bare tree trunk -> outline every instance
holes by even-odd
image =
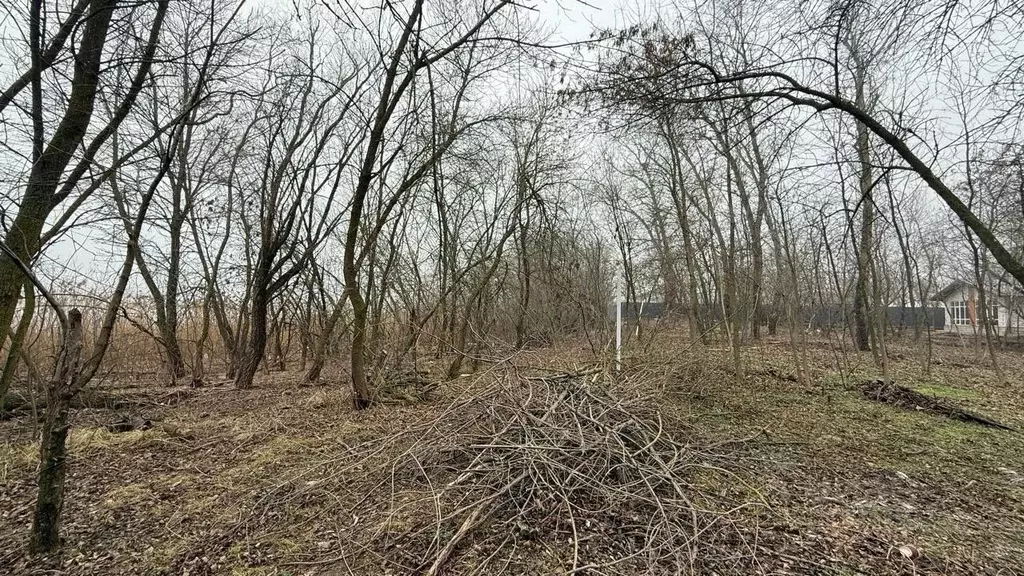
[[[48,402],[40,450],[40,466],[38,476],[38,494],[31,533],[30,548],[31,553],[49,552],[60,546],[60,519],[64,496],[64,486],[67,473],[66,459],[67,455],[66,442],[70,430],[69,415],[71,402],[78,390],[78,372],[83,343],[82,332],[82,315],[78,309],[71,309],[67,316],[67,324],[64,331],[62,348],[47,392]]]
[[[528,211],[523,209],[519,217],[519,228],[518,239],[520,284],[517,319],[515,325],[515,349],[522,349],[527,343],[527,322],[531,293],[531,271],[528,251],[529,247],[528,240],[529,216]],[[520,202],[525,201],[525,191],[520,195]],[[519,185],[525,188],[525,184]]]
[[[729,241],[727,247],[723,246],[725,257],[723,264],[724,271],[723,294],[723,309],[732,353],[734,374],[739,382],[744,376],[741,348],[741,336],[742,324],[738,308],[738,293],[736,265],[737,244],[736,239],[736,219],[733,200],[732,181],[728,170],[726,183],[729,213]]]
[[[3,411],[4,401],[14,377],[20,360],[20,354],[35,312],[35,287],[27,279],[24,283],[24,299],[21,318],[8,346],[7,357],[0,380],[0,415]]]
[[[863,213],[857,252],[857,276],[854,301],[855,344],[858,350],[867,351],[871,349],[870,343],[868,294],[871,254],[873,219],[873,206],[870,199],[870,191],[862,196],[861,209]]]
[[[273,343],[273,348],[274,368],[281,372],[286,371],[287,367],[286,354],[286,350],[284,344],[284,335],[283,331],[287,329],[284,319],[284,311],[282,306],[282,310],[278,313],[282,316],[275,321],[273,332],[274,336]]]
[[[326,360],[327,348],[335,328],[343,313],[345,300],[342,299],[337,302],[331,315],[327,320],[320,335],[316,338],[314,346],[313,358],[308,370],[305,375],[305,381],[311,383],[318,382]]]
[[[454,379],[460,374],[466,353],[466,345],[469,327],[472,316],[488,286],[498,269],[502,261],[503,252],[505,243],[511,235],[514,228],[510,227],[501,238],[498,243],[493,261],[468,299],[465,315],[462,320],[456,333],[455,338],[451,345],[455,355],[446,372],[448,379]]]
[[[306,288],[306,304],[302,310],[302,316],[300,335],[300,371],[306,372],[308,365],[308,361],[310,349],[313,339],[313,302],[315,297],[313,279],[309,279]]]
[[[883,276],[877,268],[879,264],[873,262],[871,274],[872,282],[872,313],[870,317],[869,329],[872,342],[872,353],[877,366],[881,369],[883,377],[890,377],[886,334],[888,327],[888,319],[882,292],[882,282]]]
[[[1000,383],[1008,382],[998,361],[997,350],[997,336],[993,337],[993,329],[990,317],[991,313],[988,301],[988,291],[985,286],[986,276],[986,268],[983,263],[980,247],[976,244],[970,231],[966,230],[967,237],[972,250],[973,270],[978,292],[978,306],[980,310],[975,314],[982,326],[984,336],[993,368]]]
[[[192,385],[196,386],[201,384],[205,381],[206,369],[205,363],[206,345],[209,337],[211,320],[211,304],[213,297],[212,291],[207,287],[206,294],[203,301],[202,310],[202,318],[200,332],[199,336],[196,341],[195,352],[192,365]]]
[[[256,271],[252,289],[253,291],[252,306],[250,314],[251,322],[250,335],[242,357],[237,367],[237,372],[235,376],[235,389],[249,389],[253,387],[254,378],[265,352],[268,336],[267,320],[269,304],[268,286],[269,282],[269,262],[262,258]]]
[[[870,326],[871,318],[869,288],[871,282],[872,252],[874,241],[874,225],[875,209],[873,195],[873,181],[871,164],[869,132],[863,123],[858,122],[856,127],[857,133],[857,153],[860,166],[859,175],[859,207],[862,215],[857,248],[857,276],[854,300],[855,343],[859,351],[871,350]],[[867,98],[865,94],[866,70],[857,69],[856,82],[856,103],[859,108],[866,109]]]
[[[351,346],[351,378],[353,386],[353,406],[357,410],[369,407],[371,400],[371,395],[366,373],[365,345],[368,310],[366,303],[358,290],[353,290],[348,294],[353,310],[353,334]]]
[[[172,201],[172,213],[169,224],[170,252],[165,289],[163,293],[164,311],[164,324],[159,327],[168,358],[168,373],[172,382],[185,375],[185,364],[178,336],[179,319],[178,310],[179,287],[181,270],[182,234],[188,206],[182,204],[193,201],[191,197],[183,199],[183,190],[188,153],[191,141],[191,133],[177,144],[177,154],[180,164],[178,178],[171,179]]]
[[[687,309],[688,325],[691,339],[706,345],[710,343],[709,331],[701,311],[701,301],[698,288],[698,269],[692,229],[689,218],[689,196],[684,189],[683,160],[691,161],[680,149],[670,122],[664,124],[664,136],[669,147],[671,162],[673,167],[669,187],[683,239],[684,262],[686,267],[686,286],[688,301]]]

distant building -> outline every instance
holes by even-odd
[[[977,286],[966,281],[955,281],[941,290],[932,297],[933,301],[941,303],[945,311],[945,330],[949,332],[974,334],[976,330],[982,329],[982,317]],[[990,289],[985,292],[989,310],[988,321],[1002,334],[1015,334],[1021,332],[1024,325],[1019,306],[1015,306],[1012,298],[998,293],[995,289]]]
[[[618,303],[622,310],[621,314],[624,321],[633,321],[639,318],[649,319],[661,317],[665,312],[665,303],[658,301],[635,302],[631,301],[622,301]],[[616,317],[616,304],[613,303],[608,306],[607,313],[610,320],[614,321]]]

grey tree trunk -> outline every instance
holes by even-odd
[[[872,251],[874,239],[874,222],[875,212],[869,135],[866,125],[857,123],[857,153],[860,166],[859,179],[860,210],[862,215],[857,248],[857,276],[854,300],[855,343],[859,351],[871,350],[871,343],[869,323],[871,318],[869,287],[871,280],[870,276],[872,267]],[[865,90],[865,74],[862,69],[858,74],[856,84],[856,101],[858,108],[867,109]]]
[[[327,349],[334,331],[338,322],[341,318],[343,313],[345,300],[341,299],[336,305],[331,315],[327,320],[320,335],[315,339],[313,355],[313,358],[308,370],[305,375],[305,381],[311,383],[318,381],[326,361]]]
[[[6,397],[20,361],[21,348],[27,335],[35,310],[35,289],[31,282],[26,280],[24,284],[24,301],[21,318],[8,346],[8,356],[0,376],[0,413],[2,413]]]
[[[64,496],[64,488],[67,471],[67,458],[66,441],[70,430],[69,415],[72,400],[79,390],[78,373],[83,342],[82,333],[82,315],[78,309],[73,309],[68,313],[61,351],[47,392],[48,400],[40,450],[40,467],[38,477],[38,494],[31,532],[30,549],[32,553],[50,552],[60,546],[60,519]]]
[[[268,336],[267,318],[269,306],[269,264],[265,258],[261,258],[257,268],[253,284],[253,300],[250,314],[252,323],[249,340],[237,368],[234,384],[237,389],[252,389],[255,375],[265,352]]]

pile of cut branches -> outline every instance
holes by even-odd
[[[392,372],[384,371],[373,376],[375,401],[379,403],[415,403],[429,401],[436,398],[438,391],[437,383],[429,378],[427,373],[415,370],[405,370]]]
[[[744,537],[733,524],[729,514],[747,505],[752,491],[725,469],[730,458],[674,437],[653,401],[637,393],[616,395],[611,388],[627,388],[605,371],[528,377],[507,366],[493,384],[452,405],[427,426],[354,447],[342,461],[329,466],[334,488],[329,490],[321,480],[292,482],[291,494],[264,508],[279,510],[281,503],[304,500],[300,492],[339,490],[348,494],[332,494],[335,500],[359,502],[341,514],[367,528],[352,531],[337,561],[353,566],[373,564],[382,572],[427,574],[556,573],[698,573],[720,546],[728,546],[734,559]],[[367,475],[357,483],[339,481],[354,474]],[[372,492],[360,496],[355,485]]]
[[[865,382],[862,387],[862,392],[866,398],[911,410],[919,410],[957,420],[1010,431],[1014,429],[988,417],[961,409],[942,402],[938,399],[899,385],[887,379],[876,379]]]

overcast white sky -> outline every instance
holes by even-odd
[[[614,2],[606,0],[590,0],[586,3],[575,0],[537,0],[531,4],[535,7],[535,18],[553,33],[551,41],[555,43],[586,40],[595,28],[615,27],[636,21],[637,16],[651,18],[651,10],[645,2]],[[109,249],[109,231],[84,230],[65,241],[62,246],[47,255],[56,262],[55,270],[65,265],[84,271],[90,269],[89,276],[102,283],[121,265],[118,257],[110,261],[103,253]],[[953,112],[951,101],[935,93],[930,100],[921,103],[923,110],[938,121],[938,125],[947,125],[951,133],[958,132],[958,120]],[[252,8],[267,5],[287,7],[292,5],[289,0],[250,0]],[[946,162],[940,169],[955,169],[955,162]],[[926,201],[935,205],[935,200],[930,193],[924,195]],[[904,62],[900,67],[912,70],[914,62]],[[5,63],[3,70],[8,71],[10,63]],[[97,260],[102,260],[103,264],[97,267]],[[808,158],[812,164],[817,158]]]

